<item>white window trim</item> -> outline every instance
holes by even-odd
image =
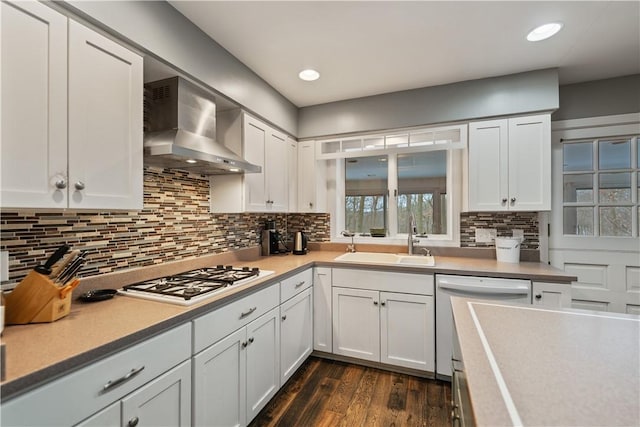
[[[584,250],[586,241],[591,249],[611,250],[637,252],[640,239],[637,235],[633,237],[615,237],[593,236],[563,235],[563,190],[562,145],[561,139],[568,140],[576,140],[580,139],[589,140],[620,137],[632,135],[640,135],[640,112],[622,115],[608,116],[552,122],[552,185],[553,189],[552,204],[552,210],[550,216],[550,226],[552,230],[549,237],[548,248],[557,250],[561,249]],[[632,165],[635,165],[636,152],[632,149]],[[636,221],[637,213],[633,211],[632,221]],[[635,201],[636,195],[632,193],[632,200]],[[632,180],[638,178],[632,173]],[[632,232],[637,232],[636,224]]]
[[[419,246],[460,247],[460,216],[462,201],[462,150],[450,148],[447,152],[447,189],[449,197],[447,197],[448,231],[447,235],[431,235],[427,237],[416,237]],[[342,237],[341,233],[345,228],[345,214],[344,210],[345,190],[345,158],[338,158],[334,160],[328,160],[328,176],[334,176],[336,181],[329,179],[328,196],[332,235],[331,242],[340,243],[351,243],[351,238]],[[390,207],[389,211],[395,213],[387,218],[390,237],[384,237],[354,236],[354,244],[406,245],[408,240],[408,233],[397,233],[397,210]],[[397,150],[390,150],[384,154],[390,154],[388,183],[389,195],[389,207],[397,203],[392,191],[397,188]],[[373,152],[360,152],[359,157],[367,156]],[[424,150],[420,151],[433,151],[433,149]]]

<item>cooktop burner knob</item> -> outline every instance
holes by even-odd
[[[227,270],[232,270],[233,268],[233,266],[232,265],[228,265],[224,268]]]
[[[242,271],[250,271],[250,268],[245,266],[246,267],[242,267]]]
[[[253,272],[259,272],[259,268],[258,267],[254,267],[250,270]]]
[[[216,269],[222,269],[225,267],[222,265],[218,265],[217,264]]]

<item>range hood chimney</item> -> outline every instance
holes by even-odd
[[[208,175],[261,172],[261,167],[247,162],[228,148],[216,141],[216,105],[212,95],[179,76],[145,84],[145,107],[144,164]]]

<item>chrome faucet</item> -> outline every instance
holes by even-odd
[[[413,256],[414,252],[414,244],[419,243],[419,239],[414,239],[414,236],[416,232],[415,220],[412,214],[409,218],[408,229],[408,254]]]
[[[355,253],[356,251],[354,240],[355,233],[347,230],[341,232],[341,234],[346,237],[351,237],[351,244],[349,245],[347,245],[347,252]]]

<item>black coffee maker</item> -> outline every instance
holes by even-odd
[[[283,249],[281,246],[282,236],[276,229],[275,221],[269,220],[265,222],[264,227],[262,231],[261,242],[261,250],[262,256],[265,256],[289,252],[288,248],[284,247]]]

